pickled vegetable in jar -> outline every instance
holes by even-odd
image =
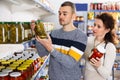
[[[23,37],[22,32],[22,28],[20,22],[17,22],[16,25],[17,32],[15,33],[18,35],[17,38],[17,43],[21,43],[22,41],[22,35]]]
[[[35,35],[39,36],[42,40],[43,39],[47,38],[47,35],[45,30],[44,25],[42,22],[38,21],[35,27],[34,32],[35,30]]]
[[[9,36],[9,42],[12,43],[16,43],[18,38],[18,35],[16,34],[17,32],[16,23],[15,22],[11,22],[10,24],[9,22],[9,34],[8,32]]]
[[[4,31],[4,27],[2,22],[0,22],[0,44],[4,43],[4,37],[5,39]]]

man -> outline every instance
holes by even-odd
[[[80,80],[81,73],[80,68],[80,59],[83,54],[86,47],[87,40],[87,36],[81,31],[73,25],[73,21],[76,16],[75,13],[75,8],[73,3],[68,1],[65,1],[61,6],[58,12],[59,12],[59,22],[63,27],[61,29],[55,30],[50,33],[50,37],[48,34],[48,39],[40,39],[37,35],[36,38],[37,41],[36,46],[40,56],[43,56],[47,54],[50,54],[49,71],[49,76],[50,80]]]

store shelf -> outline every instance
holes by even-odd
[[[39,79],[42,75],[43,73],[44,75],[44,70],[46,66],[47,64],[48,66],[50,55],[48,55],[48,56],[45,60],[43,64],[40,68],[33,76],[31,79],[32,80],[39,80]]]
[[[54,13],[53,9],[52,9],[48,6],[40,2],[40,0],[34,0],[37,4],[38,2],[38,6],[39,4],[42,8],[50,13],[51,13],[55,14]]]
[[[15,52],[21,52],[28,48],[32,45],[35,44],[35,40],[33,39],[31,40],[29,40],[19,44],[0,44],[0,59],[1,59],[9,55],[15,54],[13,53]]]
[[[120,12],[120,10],[90,10],[90,12]]]
[[[39,14],[41,16],[50,14],[54,14],[54,10],[48,5],[43,3],[39,0],[1,0],[0,2],[1,2],[9,7],[11,11],[11,13],[20,12],[27,11],[38,15]]]
[[[13,53],[15,52],[20,52],[24,50],[24,48],[23,44],[0,44],[0,59],[1,59],[9,55],[15,54]]]

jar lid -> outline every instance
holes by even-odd
[[[6,68],[8,69],[3,69],[2,72],[9,72],[7,73],[14,71],[12,69]]]
[[[0,72],[0,76],[3,77],[8,75],[8,72]]]
[[[17,70],[24,71],[22,70],[26,70],[26,67],[18,67]]]
[[[102,46],[98,45],[100,46],[97,46],[97,50],[102,53],[105,53],[106,51],[106,49]]]
[[[3,66],[5,64],[10,64],[10,62],[8,61],[4,61],[2,62]]]
[[[19,72],[14,72],[10,73],[11,78],[12,77],[16,77],[21,76],[21,73]]]
[[[16,70],[16,66],[8,66],[10,67],[6,67],[6,68],[14,70],[15,68]]]

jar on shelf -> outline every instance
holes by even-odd
[[[94,18],[94,12],[88,12],[87,16],[88,18],[88,20],[93,20]]]
[[[26,70],[27,80],[31,80],[30,79],[32,76],[32,69],[30,68],[30,64],[28,63],[23,63],[23,64],[19,66],[22,68],[26,68],[25,72]]]
[[[2,69],[6,68],[4,67],[6,66],[0,66],[0,71],[2,71]]]
[[[18,66],[17,71],[21,72],[21,75],[23,79],[27,80],[28,75],[27,72],[28,74],[26,67],[19,67]]]
[[[9,77],[7,72],[0,72],[0,80],[9,80]]]
[[[83,16],[79,16],[79,20],[82,21],[84,21],[84,17]]]
[[[32,64],[34,61],[35,60],[29,60],[31,59],[27,60],[26,61],[26,62],[22,64],[25,65],[29,65],[28,68],[29,74],[31,78],[34,73],[34,68]]]
[[[94,6],[94,3],[90,3],[90,10],[93,10]]]
[[[102,10],[102,3],[98,3],[98,10]]]
[[[11,73],[10,74],[10,80],[23,80],[25,78],[22,77],[20,72],[13,72]]]
[[[3,69],[2,72],[7,72],[9,74],[14,70],[10,69],[6,68],[7,69]]]
[[[107,10],[107,3],[103,3],[102,6],[102,10]]]
[[[10,63],[9,61],[3,61],[2,63],[1,61],[1,65],[7,67],[11,64]]]

